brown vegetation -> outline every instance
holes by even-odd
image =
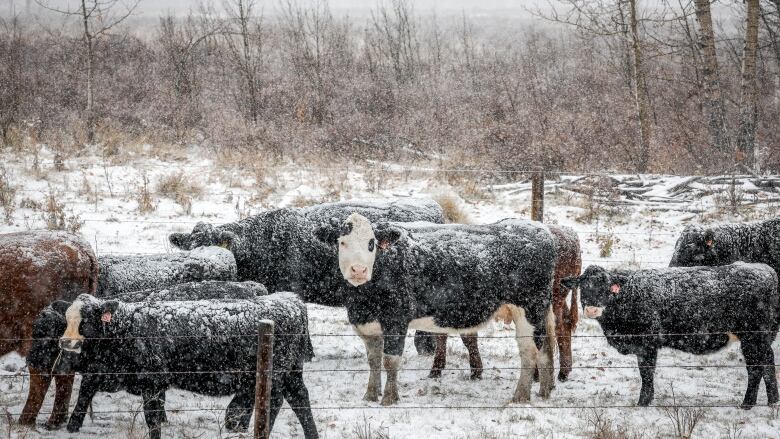
[[[408,0],[380,2],[368,17],[348,18],[332,12],[325,1],[310,5],[284,1],[260,18],[261,5],[251,0],[225,0],[188,17],[166,17],[156,22],[134,17],[132,31],[124,23],[92,40],[86,53],[82,30],[59,14],[24,15],[0,22],[0,59],[9,60],[0,64],[0,129],[4,144],[20,148],[32,137],[59,149],[80,152],[86,144],[96,145],[109,158],[141,136],[153,143],[206,145],[216,154],[263,157],[263,165],[290,161],[328,163],[371,159],[469,170],[479,168],[505,171],[541,165],[551,169],[580,170],[604,169],[680,173],[718,172],[732,165],[734,153],[716,154],[718,148],[733,148],[740,117],[746,71],[739,48],[745,31],[698,20],[693,7],[670,2],[661,15],[643,2],[600,2],[605,8],[596,12],[600,21],[618,27],[605,34],[588,33],[571,27],[537,27],[543,20],[417,14]],[[759,93],[747,116],[755,131],[755,150],[762,169],[780,170],[780,40],[780,13],[772,2],[760,3],[754,82]],[[499,172],[489,175],[492,180],[511,179],[513,173]],[[624,4],[635,5],[636,24]],[[713,52],[721,59],[713,77]],[[750,32],[757,28],[753,13]]]

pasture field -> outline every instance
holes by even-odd
[[[306,365],[305,375],[321,437],[326,438],[635,438],[684,437],[683,418],[698,419],[690,437],[717,438],[780,438],[780,407],[766,407],[766,395],[761,385],[758,406],[747,412],[740,409],[747,377],[737,343],[714,355],[699,357],[668,350],[660,351],[654,407],[636,408],[640,383],[635,357],[622,356],[608,346],[597,323],[582,318],[573,341],[574,367],[568,382],[558,383],[549,401],[534,395],[530,404],[509,404],[520,367],[513,330],[496,326],[481,333],[480,346],[485,367],[483,380],[470,382],[466,351],[459,339],[450,337],[448,367],[439,380],[426,378],[433,358],[417,356],[409,336],[400,375],[400,403],[390,409],[362,401],[368,372],[363,344],[348,325],[345,310],[310,305],[310,325],[316,358]],[[36,157],[4,153],[2,157],[6,182],[14,191],[10,224],[0,225],[0,233],[55,226],[78,229],[99,254],[173,252],[166,238],[171,231],[189,231],[198,220],[224,224],[263,209],[342,199],[457,194],[455,201],[475,222],[490,222],[511,216],[528,217],[531,199],[526,176],[518,175],[516,184],[489,185],[490,176],[442,177],[441,173],[382,164],[375,171],[307,168],[240,169],[214,163],[196,148],[179,158],[150,158],[148,153],[110,163],[98,156],[71,157],[55,170],[53,156],[44,149]],[[609,267],[660,267],[668,265],[677,235],[686,224],[777,217],[780,205],[740,180],[737,190],[727,184],[699,189],[695,198],[678,200],[669,192],[686,177],[642,176],[657,198],[630,202],[618,192],[610,202],[551,184],[545,200],[545,221],[570,226],[580,234],[585,265],[600,264]],[[0,359],[0,436],[18,438],[143,438],[146,432],[140,398],[123,393],[99,394],[79,434],[45,431],[43,414],[34,430],[21,429],[12,423],[23,406],[28,386],[24,359],[13,353]],[[251,437],[224,432],[220,426],[229,398],[210,398],[172,389],[167,395],[168,421],[162,434],[176,438]],[[291,411],[283,408],[271,437],[303,438],[300,426]],[[49,397],[42,411],[49,412],[53,399]],[[578,177],[553,175],[560,182]],[[780,354],[780,340],[773,347]]]

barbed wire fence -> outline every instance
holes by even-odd
[[[415,167],[377,167],[350,168],[350,171],[371,172],[438,173],[445,174],[521,174],[530,176],[531,181],[507,190],[532,192],[532,215],[541,221],[544,211],[544,179],[546,174],[561,179],[569,177],[573,180],[590,177],[609,179],[615,177],[606,172],[578,172],[555,170],[523,169],[446,169]],[[394,406],[360,405],[320,405],[308,407],[313,410],[398,410],[505,410],[522,409],[545,410],[580,409],[646,409],[633,404],[543,404],[523,405],[407,405],[402,403]],[[259,348],[258,353],[258,367],[252,370],[146,371],[134,373],[86,372],[81,375],[162,375],[254,374],[258,377],[264,373],[263,380],[257,379],[258,397],[265,395],[263,402],[245,410],[255,410],[256,419],[268,411],[270,385],[271,357],[261,355]],[[125,223],[192,226],[200,221],[167,219],[161,220],[101,218],[83,218],[83,222],[100,224]],[[677,236],[675,232],[654,231],[634,232],[582,228],[575,231],[582,237],[597,237],[606,233],[617,236]],[[745,364],[725,364],[668,364],[652,366],[661,369],[745,369]],[[663,402],[652,406],[656,408],[683,409],[690,408],[737,408],[740,404],[723,402],[708,404],[679,404],[675,399],[673,403]],[[673,334],[610,334],[610,337],[705,337],[728,335],[728,333],[712,333],[698,332]],[[730,177],[762,182],[770,192],[777,193],[780,186],[780,177],[741,174]],[[371,370],[366,368],[303,368],[304,374],[332,374],[336,373],[367,374]],[[667,265],[669,261],[610,259],[585,259],[584,263],[615,263],[628,264],[637,263]],[[319,172],[345,172],[343,167],[288,167],[274,167],[278,171]],[[586,364],[574,365],[571,369],[642,369],[640,365]],[[252,196],[252,191],[225,191],[201,192],[202,197]],[[313,333],[309,334],[274,334],[271,338],[288,336],[335,337],[359,337],[359,334]],[[179,412],[220,411],[224,408],[196,406],[184,406],[168,409]],[[30,373],[0,374],[0,381],[15,379],[29,379]],[[255,425],[255,437],[267,437],[267,420],[264,428],[262,421]],[[133,410],[114,409],[93,411],[97,414],[133,413]],[[111,197],[134,196],[136,192],[111,190]],[[491,370],[520,371],[528,369],[521,366],[515,367],[495,367],[485,368]],[[151,252],[101,252],[101,254],[122,254],[145,255],[158,254]],[[46,194],[46,190],[17,188],[17,192]],[[55,192],[81,196],[81,191],[70,190],[48,189]],[[186,165],[187,169],[213,169],[212,165]],[[479,336],[484,339],[512,339],[516,335],[500,336]],[[431,368],[403,368],[402,372],[425,372]],[[572,335],[571,339],[605,337],[599,335]],[[170,168],[168,164],[144,163],[144,166]],[[258,337],[257,333],[235,336],[212,336],[217,337]],[[169,339],[173,336],[133,337],[151,339],[158,338]],[[779,198],[765,198],[765,202],[780,202]],[[447,370],[468,371],[470,368],[447,368]],[[717,183],[718,176],[711,176],[717,184],[727,185],[726,181]],[[10,339],[0,341],[31,341],[28,339]],[[779,363],[753,366],[769,366],[780,367]],[[275,372],[299,372],[293,369]],[[22,413],[6,412],[14,417]],[[260,388],[264,379],[267,387]],[[45,165],[45,161],[39,161],[37,165]],[[192,336],[193,340],[205,336]],[[300,407],[283,407],[288,410]],[[52,414],[41,410],[40,414]]]

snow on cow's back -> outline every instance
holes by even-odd
[[[393,199],[361,199],[342,202],[325,203],[307,207],[301,208],[300,212],[309,219],[318,222],[328,222],[332,220],[339,222],[343,221],[352,213],[358,213],[373,222],[385,220],[405,222],[412,221],[429,221],[435,223],[444,223],[444,213],[442,208],[435,200],[427,198],[401,197]]]
[[[90,244],[79,235],[64,231],[39,230],[41,231],[19,232],[0,234],[0,252],[4,258],[11,256],[13,260],[29,262],[36,267],[42,268],[48,265],[50,261],[42,259],[37,255],[49,254],[53,251],[60,252],[65,252],[78,257],[78,264],[89,264],[93,261],[87,260],[88,256],[84,253],[85,248],[92,252]],[[61,259],[69,259],[68,255],[62,254]],[[51,243],[57,243],[56,247]]]

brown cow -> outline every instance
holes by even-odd
[[[562,288],[560,283],[561,279],[571,276],[579,276],[582,264],[579,240],[575,231],[567,227],[548,226],[556,241],[558,252],[558,257],[555,270],[553,290],[553,309],[556,320],[556,335],[560,356],[560,368],[558,376],[559,381],[566,381],[572,367],[571,335],[575,331],[578,320],[577,292],[572,292],[571,305],[566,302],[569,290]],[[472,379],[481,377],[482,363],[477,342],[477,334],[461,336],[468,351]],[[446,352],[447,334],[438,334],[434,362],[429,377],[434,378],[440,377],[446,363]],[[508,324],[513,321],[509,307],[502,307],[495,315],[496,319],[501,320]]]
[[[39,231],[4,234],[0,235],[0,296],[3,302],[0,308],[0,356],[15,351],[26,356],[31,344],[33,322],[41,310],[52,301],[59,299],[73,300],[81,293],[95,293],[98,276],[98,266],[95,255],[88,243],[78,236],[70,233],[49,231]],[[24,425],[33,425],[52,378],[51,371],[41,371],[30,368],[30,392],[19,422]],[[72,390],[73,375],[61,375],[56,377],[57,389],[54,408],[48,422],[50,426],[60,424],[66,420],[69,401]]]

